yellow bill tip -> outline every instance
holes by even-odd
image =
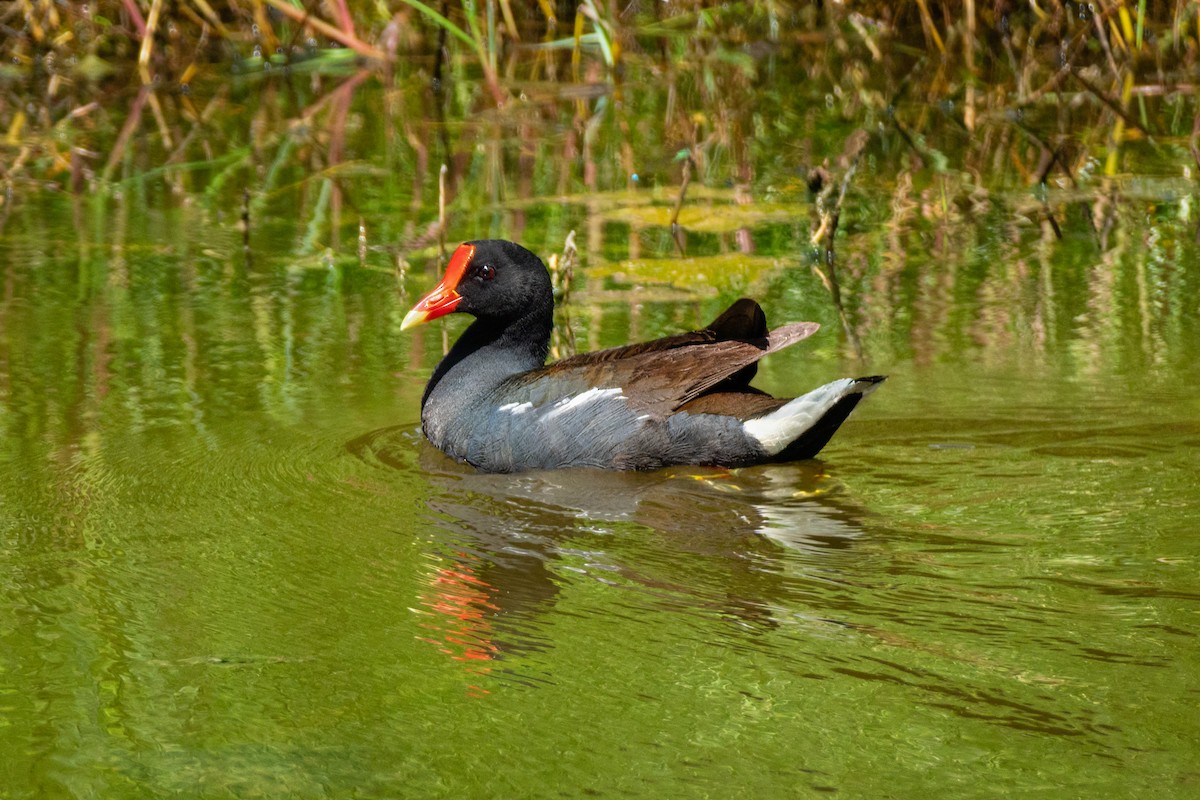
[[[426,322],[428,318],[424,311],[414,308],[408,312],[402,321],[400,328],[401,332]]]

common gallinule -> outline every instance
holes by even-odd
[[[466,312],[476,318],[435,369],[422,398],[422,426],[431,443],[452,457],[490,472],[576,467],[641,470],[681,464],[734,467],[815,457],[862,398],[885,379],[881,376],[836,380],[795,399],[778,399],[749,386],[760,358],[812,335],[820,326],[811,322],[792,323],[768,332],[764,313],[754,300],[739,299],[705,329],[572,357],[545,366],[553,323],[553,292],[547,268],[535,254],[508,240],[485,240],[463,243],[452,256],[442,281],[404,317],[401,330],[453,312]]]

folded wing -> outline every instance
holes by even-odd
[[[760,358],[803,340],[820,329],[817,323],[808,322],[792,323],[768,332],[763,313],[755,301],[744,299],[735,303],[705,329],[652,341],[568,358],[539,370],[517,376],[504,387],[505,398],[511,402],[529,402],[535,407],[588,392],[619,390],[631,410],[661,418],[709,392],[754,391],[746,389]]]

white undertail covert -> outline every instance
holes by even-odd
[[[867,395],[877,387],[877,381],[859,380],[847,378],[834,381],[794,399],[778,409],[764,416],[743,422],[745,432],[759,443],[769,455],[776,455],[805,432],[814,426],[838,401],[852,394]]]

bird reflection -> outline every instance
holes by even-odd
[[[425,578],[425,588],[419,599],[419,606],[428,618],[419,625],[429,633],[419,637],[452,659],[463,663],[469,676],[486,677],[491,671],[490,663],[500,650],[494,640],[491,616],[500,610],[491,600],[495,590],[493,586],[478,576],[472,568],[474,560],[468,553],[458,553],[456,558],[436,558]],[[476,680],[468,684],[468,692],[478,697],[489,692]]]
[[[368,462],[404,471],[418,469],[434,489],[427,502],[433,524],[428,531],[428,565],[419,610],[426,615],[427,641],[466,666],[472,675],[491,673],[499,659],[544,649],[536,619],[555,604],[563,584],[581,570],[599,580],[636,588],[667,607],[710,612],[744,635],[754,635],[778,626],[777,609],[794,606],[790,599],[798,580],[837,580],[836,560],[864,536],[860,521],[864,515],[841,495],[837,481],[816,461],[756,467],[737,471],[693,467],[644,473],[574,470],[489,475],[455,463],[405,429],[390,428],[351,441],[347,449]]]

